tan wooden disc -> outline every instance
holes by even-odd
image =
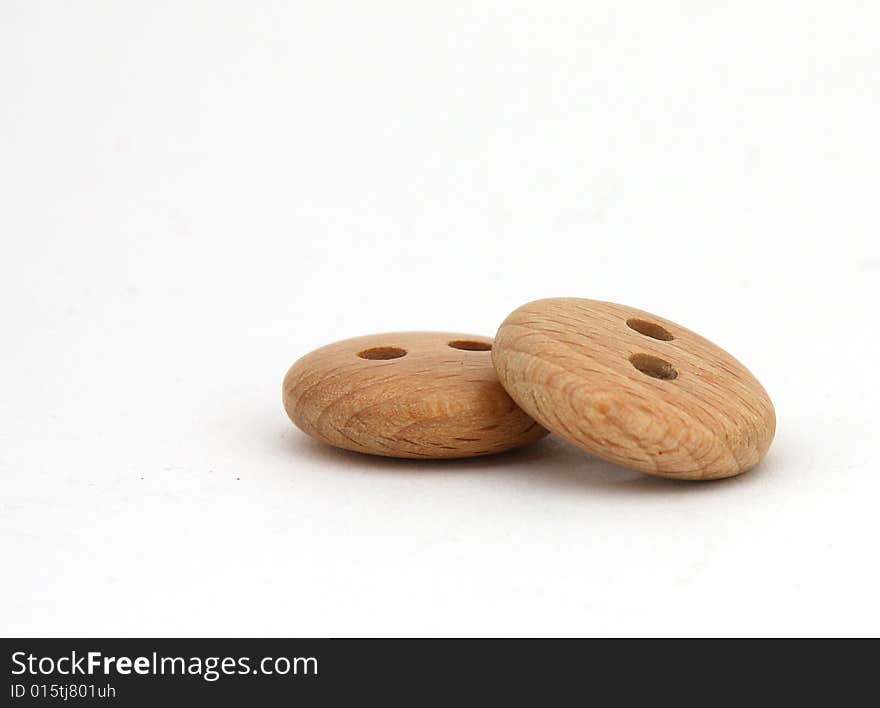
[[[767,394],[755,377],[731,355],[702,337],[670,321],[630,307],[587,299],[557,298],[532,302],[515,310],[499,328],[493,348],[493,360],[501,382],[516,402],[543,426],[603,459],[655,475],[685,479],[712,479],[736,475],[755,466],[769,448],[775,432],[775,411]]]
[[[287,415],[304,432],[331,445],[370,454],[410,458],[455,458],[492,454],[524,445],[547,433],[515,404],[499,383],[491,359],[492,338],[454,333],[428,332],[374,334],[342,341],[317,349],[298,360],[288,371],[283,382],[282,398]]]

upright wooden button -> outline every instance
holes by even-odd
[[[601,458],[651,474],[682,479],[712,479],[736,475],[755,466],[769,448],[775,432],[775,412],[768,395],[752,374],[730,354],[698,335],[670,321],[630,307],[585,299],[560,298],[535,301],[514,311],[499,328],[493,348],[493,360],[501,382],[516,402],[545,427]]]
[[[374,335],[346,340],[322,347],[298,360],[285,375],[282,394],[285,410],[293,422],[306,433],[334,446],[376,455],[411,458],[455,458],[492,454],[524,445],[547,433],[518,407],[500,385],[491,360],[491,338],[443,332],[413,332]]]

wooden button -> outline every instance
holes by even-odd
[[[285,375],[282,392],[284,407],[292,421],[307,434],[334,446],[371,454],[407,458],[453,458],[492,454],[521,446],[547,433],[518,407],[500,385],[491,360],[492,338],[434,331],[372,335],[346,340],[317,349],[296,362]]]
[[[655,475],[686,479],[708,479],[732,476],[754,467],[767,451],[775,433],[775,411],[766,392],[752,374],[727,352],[700,336],[668,320],[624,305],[582,299],[560,298],[535,301],[516,310],[501,324],[493,348],[493,360],[502,384],[518,404],[542,425],[600,458]]]

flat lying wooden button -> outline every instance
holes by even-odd
[[[769,448],[775,432],[775,411],[767,394],[755,377],[731,355],[702,337],[670,321],[630,307],[585,299],[560,298],[535,301],[514,311],[499,328],[493,348],[493,360],[501,382],[516,402],[542,425],[602,459],[652,474],[683,479],[711,479],[736,475],[755,466]]]
[[[547,432],[517,406],[500,385],[491,360],[492,338],[432,331],[373,335],[346,340],[317,349],[296,362],[285,375],[282,394],[285,410],[293,422],[306,433],[334,446],[377,455],[412,458],[452,458],[485,455],[512,449],[540,438]]]

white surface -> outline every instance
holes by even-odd
[[[1,630],[4,635],[308,635],[879,634],[877,437],[880,126],[880,8],[870,2],[494,3],[48,3],[5,0],[0,11],[0,328]],[[280,381],[295,358],[329,341],[383,330],[436,329],[492,334],[510,310],[534,298],[563,295],[613,300],[654,311],[710,337],[745,362],[765,385],[778,408],[778,436],[764,465],[739,479],[696,485],[657,480],[601,463],[555,439],[495,460],[436,464],[388,461],[326,449],[292,428],[280,405]]]

